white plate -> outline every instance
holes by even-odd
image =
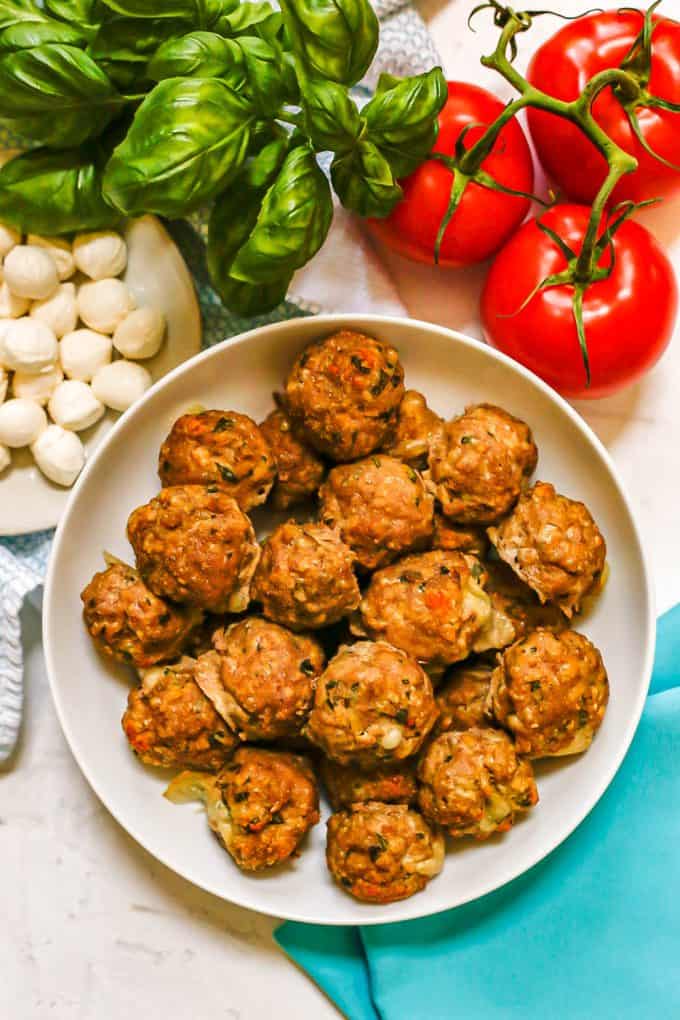
[[[638,723],[650,677],[654,639],[653,601],[647,568],[629,503],[606,451],[578,415],[538,379],[491,348],[445,329],[404,319],[358,315],[315,317],[262,327],[205,352],[164,378],[111,432],[81,477],[57,532],[44,599],[44,646],[53,695],[64,731],[79,765],[100,798],[125,829],[152,854],[187,879],[224,899],[270,914],[316,923],[365,924],[414,918],[453,907],[492,891],[538,862],[572,832],[607,788],[622,760]],[[403,902],[381,907],[358,904],[332,883],[324,862],[325,825],[316,826],[300,858],[263,878],[240,873],[209,832],[204,814],[193,806],[173,806],[161,796],[167,778],[141,766],[127,747],[119,722],[126,700],[128,677],[97,655],[82,624],[79,591],[101,566],[104,548],[130,561],[124,530],[128,513],[157,492],[156,461],[158,447],[175,418],[191,403],[245,411],[259,421],[271,407],[271,392],[279,387],[296,353],[309,341],[341,327],[355,327],[395,343],[402,355],[408,385],[423,391],[436,411],[448,416],[475,400],[497,402],[532,424],[540,452],[538,478],[552,480],[563,493],[586,501],[607,538],[612,576],[589,617],[579,624],[602,650],[611,681],[611,699],[604,723],[587,755],[539,766],[540,805],[508,834],[477,846],[462,842],[448,853],[444,872],[421,893]]]
[[[167,336],[157,356],[144,362],[155,381],[198,352],[201,346],[201,319],[192,278],[176,246],[156,217],[147,216],[129,222],[124,233],[128,246],[128,265],[123,277],[140,305],[155,305],[163,311],[167,320]],[[0,535],[17,535],[53,527],[58,523],[71,491],[49,481],[37,467],[28,449],[13,451],[12,466],[0,478]],[[108,410],[106,415],[92,428],[81,434],[89,457],[121,415]]]

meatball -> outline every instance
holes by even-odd
[[[165,488],[153,499],[133,512],[128,521],[128,538],[134,550],[139,571],[146,583],[156,595],[217,613],[243,611],[248,604],[250,584],[260,553],[251,523],[232,497],[214,486],[183,485]]]
[[[421,815],[404,804],[388,804],[370,802],[356,804],[331,816],[328,821],[326,856],[328,867],[334,879],[348,892],[360,901],[384,904],[404,899],[422,890],[430,879],[436,876],[443,867],[445,850],[443,837],[436,829],[432,829]]]
[[[127,709],[122,720],[123,729],[132,748],[143,763],[151,766],[192,768],[213,771],[218,770],[230,756],[238,741],[215,711],[209,700],[203,695],[194,678],[194,659],[184,659],[175,665],[153,668],[145,672],[139,686],[129,693]]]
[[[343,543],[338,534],[323,524],[288,521],[275,529],[264,544],[260,561],[253,582],[252,597],[261,602],[265,616],[295,631],[321,628],[338,621],[356,608],[361,600],[358,584],[353,568],[354,556],[348,546]]]
[[[144,583],[136,570],[121,563],[117,563],[96,574],[82,592],[83,614],[87,629],[100,650],[108,656],[141,669],[150,667],[160,662],[176,659],[187,646],[202,622],[202,612],[174,606],[156,596]]]
[[[314,450],[303,441],[283,406],[280,402],[278,408],[270,413],[259,427],[268,442],[277,466],[277,479],[271,494],[271,502],[275,509],[284,510],[303,502],[316,493],[323,479],[325,472],[325,466],[323,461]]]
[[[432,534],[434,503],[420,474],[412,467],[392,457],[373,455],[363,460],[333,468],[320,490],[320,518],[329,527],[338,529],[343,540],[354,552],[358,564],[365,569],[373,570],[388,563],[405,551],[426,547]]]
[[[484,727],[490,725],[486,712],[486,706],[493,669],[492,665],[481,662],[476,664],[463,664],[453,668],[447,675],[444,685],[436,692],[436,701],[440,715],[435,728],[437,734],[453,730],[464,730],[476,727]]]
[[[447,731],[431,742],[419,765],[418,776],[420,783],[418,803],[427,820],[443,826],[452,837],[473,836],[480,841],[497,832],[505,832],[511,828],[518,813],[527,810],[539,801],[531,763],[518,757],[511,739],[503,731],[487,728],[475,727],[460,731]]]
[[[500,724],[512,732],[518,752],[533,758],[560,756],[582,752],[588,748],[604,717],[609,695],[608,679],[600,652],[585,636],[570,630],[557,633],[544,629],[536,629],[504,652],[492,677],[487,707]]]
[[[484,564],[484,586],[491,600],[493,624],[486,632],[487,643],[484,650],[491,648],[499,649],[507,646],[537,627],[543,627],[553,630],[564,630],[567,623],[562,612],[555,605],[543,605],[529,586],[523,583],[511,569],[501,561],[490,561]]]
[[[231,729],[243,740],[273,740],[298,734],[311,706],[316,680],[324,666],[324,655],[318,643],[309,637],[294,634],[274,623],[253,616],[214,632],[212,640],[213,648],[199,657],[196,666],[196,682]]]
[[[320,766],[320,776],[328,794],[331,805],[334,811],[349,807],[353,804],[366,801],[378,801],[384,803],[399,803],[408,804],[414,802],[417,796],[416,763],[414,759],[388,764],[382,764],[368,771],[361,770],[356,764],[341,765],[324,756]]]
[[[399,406],[404,395],[403,370],[396,350],[389,344],[357,332],[343,330],[329,337],[310,344],[298,357],[287,380],[286,397],[289,411],[315,449],[337,461],[350,461],[366,456],[381,446],[395,427]]]
[[[568,619],[580,610],[582,599],[597,586],[605,566],[606,554],[605,541],[586,506],[557,493],[551,483],[537,482],[520,500],[512,514],[496,527],[488,529],[488,534],[502,560],[509,564],[518,576],[535,591],[542,603],[555,602]]]
[[[424,396],[416,390],[406,390],[399,406],[396,425],[394,431],[383,446],[383,451],[419,469],[426,466],[431,441],[435,432],[443,423],[442,419],[430,409]]]
[[[456,525],[439,513],[435,511],[432,548],[467,553],[483,559],[487,555],[489,548],[489,541],[483,527]]]
[[[258,871],[272,867],[289,859],[295,852],[308,830],[319,821],[317,785],[310,766],[304,757],[288,753],[242,746],[216,777],[187,772],[180,774],[168,787],[166,797],[176,803],[199,800],[205,804],[210,826],[240,869],[246,871]]]
[[[304,732],[329,757],[343,764],[352,762],[367,769],[389,760],[400,760],[416,754],[438,716],[430,679],[417,663],[402,651],[384,642],[363,641],[342,648],[330,662],[318,681],[313,707]]]
[[[276,462],[268,442],[254,421],[246,415],[233,411],[207,410],[199,413],[182,415],[175,423],[160,449],[158,473],[163,486],[193,485],[216,485],[232,496],[243,510],[248,510],[265,502],[274,483],[276,475]]]
[[[374,574],[361,602],[360,611],[363,628],[370,637],[384,639],[430,667],[438,669],[466,658],[470,653],[477,637],[490,615],[490,601],[477,579],[484,574],[478,560],[460,553],[436,550],[419,554],[412,554]]]
[[[465,413],[449,422],[433,436],[429,456],[429,475],[444,514],[455,522],[463,524],[491,524],[508,513],[519,498],[525,479],[531,475],[537,463],[537,451],[528,426],[502,409],[488,404],[469,406]]]

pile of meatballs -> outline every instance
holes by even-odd
[[[136,669],[139,682],[130,692],[122,726],[132,748],[144,765],[182,769],[165,792],[172,801],[202,800],[210,826],[238,866],[248,872],[271,868],[298,854],[306,832],[319,821],[319,782],[333,807],[327,828],[327,863],[335,882],[360,901],[389,904],[422,890],[444,865],[445,836],[482,840],[507,830],[539,801],[532,760],[586,751],[604,717],[609,685],[600,652],[569,623],[603,584],[606,544],[588,509],[544,482],[529,483],[538,457],[529,426],[499,407],[479,403],[449,421],[440,420],[417,391],[406,390],[398,352],[388,343],[357,332],[342,331],[313,342],[297,357],[273,412],[259,425],[235,410],[206,410],[177,419],[159,452],[160,493],[131,513],[126,527],[136,568],[117,562],[95,575],[82,593],[85,623],[100,651]],[[250,515],[265,503],[279,511],[296,510],[259,545]]]

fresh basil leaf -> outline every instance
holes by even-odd
[[[50,147],[71,147],[79,144],[88,138],[100,134],[112,117],[120,111],[123,101],[109,79],[88,54],[75,47],[58,44],[47,44],[36,49],[18,51],[0,59],[0,109],[17,133]]]
[[[287,92],[287,82],[284,68],[278,52],[263,39],[252,36],[242,36],[235,40],[243,55],[247,74],[247,90],[259,112],[264,115],[275,115],[284,101],[290,98]]]
[[[247,241],[240,249],[230,269],[230,276],[248,283],[263,283],[281,280],[287,272],[300,268],[317,252],[325,240],[333,215],[332,201],[328,182],[318,165],[311,148],[301,145],[288,154],[276,179],[265,195],[257,221]]]
[[[125,139],[115,150],[106,170],[104,182],[104,195],[112,205],[129,215],[145,212],[154,212],[171,217],[182,216],[216,195],[236,174],[246,158],[255,114],[251,104],[218,79],[190,78],[174,78],[159,83],[144,100],[135,115],[132,126]]]
[[[404,79],[376,94],[361,112],[366,122],[369,139],[377,145],[382,153],[388,160],[395,176],[401,178],[413,172],[427,156],[436,140],[438,132],[438,115],[447,100],[448,93],[446,80],[440,68],[435,68],[423,74]]]
[[[260,2],[250,2],[246,0],[238,5],[233,11],[219,19],[214,29],[228,36],[251,35],[259,35],[267,41],[273,39],[279,31],[282,24],[281,14],[274,9],[272,5],[264,0]]]
[[[36,23],[42,23],[50,20],[48,15],[32,0],[0,0],[0,31],[19,24]]]
[[[0,32],[0,55],[25,49],[31,49],[49,43],[60,43],[80,47],[84,47],[87,43],[87,36],[82,32],[57,20],[50,19],[44,22],[24,22],[13,25]]]
[[[52,15],[71,25],[77,25],[79,30],[90,37],[96,33],[100,20],[101,10],[98,0],[45,0],[45,6]]]
[[[280,0],[286,26],[295,50],[314,74],[342,84],[353,85],[363,77],[372,61],[378,44],[379,28],[377,18],[368,0]]]
[[[313,145],[318,151],[329,150],[336,152],[344,152],[353,147],[363,128],[363,123],[356,105],[350,97],[345,86],[316,78],[305,79],[302,101],[306,130]]]
[[[397,85],[400,84],[403,79],[388,72],[382,72],[378,79],[375,90],[375,94],[380,94],[393,88]]]
[[[290,149],[290,142],[288,136],[284,134],[270,142],[261,149],[257,156],[250,160],[241,178],[248,189],[261,190],[263,198],[266,191],[274,181],[279,172]]]
[[[118,87],[127,91],[148,91],[151,81],[146,72],[146,65],[158,48],[168,40],[182,35],[190,29],[190,22],[179,19],[160,19],[156,21],[127,17],[107,11],[89,49],[89,53]]]
[[[149,62],[147,69],[148,76],[153,80],[158,81],[172,77],[223,77],[232,88],[238,91],[246,79],[245,63],[242,52],[236,42],[213,32],[195,31],[168,41],[162,44]]]
[[[344,206],[364,217],[374,217],[383,218],[389,214],[402,196],[402,191],[396,181],[388,161],[374,144],[367,140],[362,140],[350,151],[343,155],[334,158],[331,168],[331,179],[335,190]]]
[[[114,11],[132,18],[143,19],[154,19],[181,18],[189,21],[198,27],[206,26],[210,17],[214,15],[214,4],[207,0],[151,0],[100,0],[104,5]]]

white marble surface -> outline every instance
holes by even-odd
[[[220,902],[172,874],[135,845],[102,808],[81,776],[63,740],[52,708],[43,666],[37,612],[28,606],[24,614],[27,661],[26,719],[20,747],[8,770],[0,774],[0,911],[3,933],[0,952],[0,1016],[5,1020],[113,1020],[134,1016],[155,1020],[191,1016],[199,1020],[246,1020],[271,1017],[324,1020],[338,1015],[321,993],[278,951],[270,935],[275,921]],[[680,479],[680,340],[679,336],[659,365],[643,382],[621,396],[578,407],[611,451],[633,497],[654,571],[660,611],[680,599],[680,531],[676,526]],[[443,275],[390,257],[388,262],[411,314],[478,334],[476,308],[484,267]],[[469,35],[464,25],[473,0],[423,0],[422,9],[434,32],[449,77],[474,80],[507,95],[491,75],[477,65],[477,55],[489,48],[494,36],[480,21],[477,35]],[[667,245],[680,233],[680,201],[649,213],[646,220]],[[575,13],[584,6],[576,0],[559,0],[564,13]],[[548,35],[556,23],[547,17],[532,38]],[[680,271],[680,242],[675,241],[675,263]]]

